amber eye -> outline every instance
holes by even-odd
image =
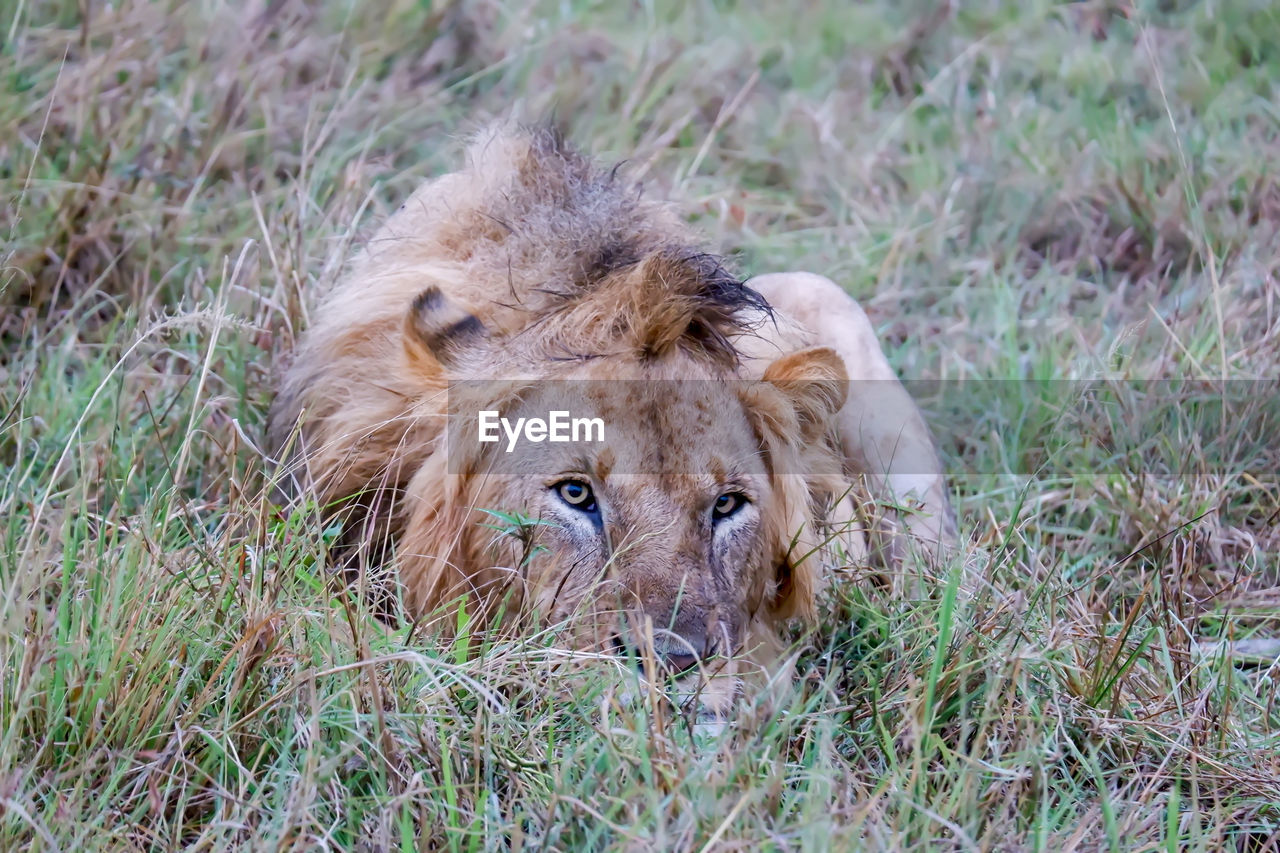
[[[713,519],[718,521],[731,516],[740,510],[747,502],[745,496],[738,492],[726,492],[718,497],[713,507]]]
[[[564,502],[575,509],[591,514],[597,510],[597,504],[593,491],[589,485],[579,480],[565,480],[555,484],[552,488]]]

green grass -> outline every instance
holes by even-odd
[[[88,4],[18,0],[0,11],[0,693],[0,849],[269,848],[451,849],[1274,849],[1280,837],[1280,532],[1280,442],[1273,384],[1235,385],[1226,417],[1207,401],[1080,410],[1074,380],[1109,379],[1142,393],[1152,378],[1276,380],[1280,349],[1280,12],[1271,2],[850,4],[500,2]],[[903,377],[943,381],[934,412],[955,479],[968,565],[986,581],[973,597],[942,576],[929,600],[896,600],[857,573],[832,588],[817,631],[795,634],[802,651],[794,697],[782,714],[752,710],[720,741],[695,730],[653,697],[623,703],[632,676],[614,662],[560,654],[554,633],[488,640],[474,657],[379,622],[370,599],[336,590],[322,564],[327,532],[263,500],[268,467],[257,450],[273,377],[304,326],[311,297],[336,277],[357,241],[423,179],[455,164],[463,133],[513,108],[529,119],[554,114],[580,145],[630,165],[674,198],[745,273],[806,268],[833,276],[865,303]]]

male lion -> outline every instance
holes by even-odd
[[[809,273],[767,274],[744,284],[701,249],[681,219],[611,170],[599,168],[550,131],[499,126],[480,135],[469,150],[467,167],[423,185],[371,239],[344,280],[322,300],[283,380],[269,418],[272,445],[288,455],[287,473],[329,513],[346,518],[345,557],[394,558],[408,610],[448,628],[463,601],[469,615],[519,607],[551,619],[578,618],[589,642],[636,649],[649,664],[699,685],[702,710],[720,714],[730,706],[748,664],[775,669],[781,649],[777,630],[787,618],[812,615],[827,552],[849,560],[867,556],[866,494],[901,512],[899,528],[931,553],[953,540],[954,519],[928,430],[888,365],[861,308],[830,280]],[[510,419],[559,409],[603,422],[603,441],[531,444],[513,456],[476,438],[479,412],[495,411]],[[903,537],[889,535],[888,560],[903,556]],[[517,521],[506,536],[489,510]]]

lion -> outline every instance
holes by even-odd
[[[889,365],[864,312],[841,288],[823,276],[798,271],[737,279],[672,209],[627,180],[621,168],[603,168],[551,130],[502,123],[476,135],[463,168],[423,184],[372,236],[342,280],[319,303],[283,377],[269,415],[269,435],[294,496],[310,498],[324,516],[344,519],[343,560],[393,561],[407,611],[447,632],[460,614],[534,613],[550,620],[578,619],[584,645],[638,655],[648,677],[668,676],[697,698],[699,714],[726,715],[753,672],[773,674],[786,664],[780,630],[792,618],[809,619],[833,562],[900,562],[911,547],[937,558],[955,542],[955,520],[929,429]],[[558,410],[604,426],[599,441],[532,441],[518,453],[480,439],[482,412],[512,419]],[[887,506],[890,526],[871,522]]]

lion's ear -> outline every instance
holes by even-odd
[[[488,336],[483,323],[474,315],[465,311],[447,299],[438,287],[432,286],[421,292],[413,301],[405,317],[403,328],[405,349],[412,363],[429,369],[455,367],[468,351],[483,342]]]
[[[848,375],[844,362],[834,350],[826,347],[817,347],[788,354],[771,363],[763,374],[764,381],[776,387],[792,403],[802,438],[807,442],[817,439],[826,430],[831,418],[844,407],[848,394]]]

